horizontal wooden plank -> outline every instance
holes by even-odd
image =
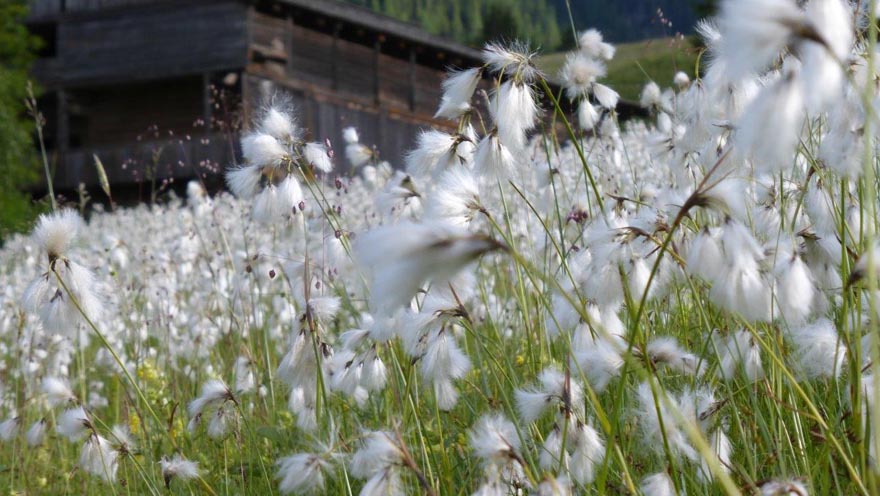
[[[28,0],[28,9],[29,7],[28,16],[30,18],[41,18],[59,15],[61,8],[61,0]]]
[[[251,44],[255,44],[263,46],[269,46],[280,49],[286,52],[289,50],[290,28],[290,22],[286,19],[268,15],[253,10],[249,11],[248,26]]]
[[[413,69],[409,61],[382,54],[379,58],[379,67],[378,71],[379,81],[379,96],[381,105],[404,108],[409,108],[411,96],[411,74]]]
[[[149,129],[155,128],[161,136],[167,136],[169,132],[177,136],[200,133],[192,124],[203,116],[202,102],[203,96],[201,78],[187,78],[160,82],[96,88],[88,91],[70,91],[70,100],[85,118],[81,125],[84,129],[76,130],[82,134],[84,142],[95,145],[134,142],[139,139],[149,139]]]
[[[106,79],[144,79],[243,67],[246,55],[246,6],[231,0],[209,4],[170,4],[160,9],[126,9],[92,19],[77,18],[58,24],[58,56],[64,81],[71,84]]]
[[[293,26],[291,33],[292,44],[290,49],[289,62],[290,71],[292,76],[309,82],[331,86],[333,79],[333,41],[331,36],[313,31],[299,26]]]
[[[366,99],[376,99],[376,53],[374,48],[343,40],[338,40],[336,52],[336,74],[338,91],[354,95]]]

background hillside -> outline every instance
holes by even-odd
[[[700,49],[696,44],[695,37],[670,37],[668,38],[656,38],[617,44],[615,57],[607,64],[607,76],[601,81],[617,90],[624,99],[638,100],[641,90],[648,81],[653,80],[663,87],[671,86],[675,72],[684,71],[690,78],[694,77],[698,54]],[[558,74],[565,61],[566,52],[560,52],[539,56],[537,63],[544,73],[552,77]]]
[[[352,3],[370,8],[386,15],[418,24],[430,32],[451,37],[465,44],[479,45],[487,40],[513,37],[530,40],[534,47],[539,47],[546,52],[570,47],[572,43],[572,22],[577,30],[595,27],[601,30],[610,41],[623,42],[672,36],[678,33],[689,34],[696,20],[711,9],[712,0],[347,0]]]

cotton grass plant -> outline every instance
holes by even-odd
[[[209,197],[193,182],[185,199],[91,215],[89,222],[63,208],[40,218],[32,236],[12,238],[0,253],[3,303],[0,309],[0,437],[4,483],[10,493],[157,494],[647,494],[873,494],[879,492],[877,454],[878,281],[876,151],[878,93],[873,7],[839,0],[725,0],[718,16],[699,27],[707,45],[699,75],[647,84],[640,101],[652,118],[620,125],[615,110],[619,96],[601,81],[614,50],[595,29],[582,33],[560,76],[564,90],[556,95],[524,45],[489,44],[483,66],[449,73],[437,114],[456,131],[425,130],[403,164],[388,164],[350,128],[337,154],[329,142],[306,142],[294,108],[272,101],[242,137],[243,161],[226,171],[230,194]]]

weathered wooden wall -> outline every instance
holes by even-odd
[[[28,0],[29,17],[33,19],[39,19],[53,17],[59,15],[61,12],[62,0]]]
[[[330,20],[297,16],[284,17],[254,10],[249,17],[249,57],[245,93],[252,102],[267,98],[273,92],[289,93],[299,110],[302,124],[311,131],[312,139],[330,139],[335,147],[342,150],[342,129],[351,126],[358,128],[363,143],[377,146],[383,157],[399,167],[419,130],[428,127],[450,127],[450,123],[432,119],[441,95],[441,82],[445,73],[435,61],[428,67],[420,59],[423,49]],[[344,165],[342,154],[337,161]]]
[[[400,168],[405,152],[413,146],[415,136],[425,124],[399,113],[371,106],[365,106],[325,95],[308,93],[300,89],[254,75],[247,75],[244,81],[245,90],[255,101],[261,101],[279,93],[287,95],[296,110],[299,123],[307,132],[307,139],[320,141],[329,140],[336,151],[336,165],[341,170],[348,170],[349,165],[346,161],[344,153],[345,144],[342,137],[344,129],[351,126],[356,128],[363,144],[377,147],[383,160],[387,160]]]
[[[217,175],[236,160],[237,137],[212,137],[202,144],[206,130],[192,128],[193,121],[210,113],[205,82],[236,74],[240,82],[234,84],[244,100],[244,119],[252,117],[262,98],[276,92],[290,93],[301,123],[315,141],[329,139],[338,152],[337,165],[346,168],[342,130],[352,125],[358,129],[364,144],[376,146],[384,158],[399,167],[420,128],[449,127],[451,123],[433,119],[446,64],[471,65],[462,63],[462,56],[449,41],[435,39],[413,27],[340,3],[303,0],[31,0],[31,22],[54,36],[58,48],[38,62],[35,72],[46,87],[57,91],[51,116],[58,125],[50,126],[56,152],[63,156],[56,179],[60,189],[75,189],[80,182],[94,186],[97,180],[92,155],[99,154],[113,183],[145,182],[156,150],[162,149],[155,175],[173,177],[194,176],[193,164],[206,165],[197,172]],[[159,129],[159,137],[145,131],[154,124]],[[167,138],[170,130],[177,138]]]
[[[154,127],[164,136],[171,134],[178,136],[200,132],[193,123],[202,116],[202,104],[203,90],[201,77],[188,77],[143,83],[107,86],[71,91],[69,98],[75,106],[77,113],[84,116],[82,134],[83,142],[92,145],[105,145],[139,141],[147,135],[147,130]]]
[[[291,79],[304,89],[320,92],[332,92],[360,103],[392,107],[431,117],[441,94],[440,84],[445,72],[435,63],[426,67],[422,48],[407,45],[399,41],[389,41],[379,34],[366,32],[346,25],[299,17],[287,18],[252,10],[249,20],[249,71],[266,77]]]
[[[65,99],[69,112],[68,147],[56,140],[53,152],[61,152],[63,166],[58,168],[55,181],[59,189],[75,189],[80,182],[92,187],[98,183],[93,154],[100,157],[112,184],[147,183],[151,173],[160,179],[193,177],[197,174],[215,176],[234,160],[235,138],[207,129],[201,120],[205,117],[205,79],[193,76],[152,82],[65,90]],[[55,133],[54,139],[63,139]]]
[[[246,52],[246,6],[233,0],[211,2],[182,0],[170,8],[164,4],[146,6],[135,10],[125,9],[107,10],[93,16],[74,16],[59,23],[57,30],[58,81],[67,86],[116,81],[144,80],[236,68],[243,66]]]
[[[149,139],[139,142],[111,145],[97,145],[68,151],[65,155],[65,166],[57,170],[54,181],[58,190],[74,190],[81,182],[91,189],[99,184],[93,155],[100,157],[111,185],[121,185],[137,183],[149,183],[151,174],[158,178],[156,182],[160,185],[163,179],[185,179],[197,177],[216,178],[233,160],[230,144],[223,135],[215,133],[208,135],[201,135],[192,139]]]
[[[174,4],[180,0],[28,0],[29,14],[29,18],[38,20],[55,19],[63,15],[72,14],[87,13],[102,10],[118,9],[122,8],[156,4]]]

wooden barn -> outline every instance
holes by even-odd
[[[252,115],[263,100],[282,90],[289,95],[312,139],[329,139],[336,149],[342,149],[342,129],[357,126],[364,144],[376,145],[383,157],[397,164],[420,127],[450,125],[433,118],[447,66],[469,67],[480,64],[478,51],[359,7],[332,0],[31,0],[27,24],[46,41],[33,72],[43,91],[41,106],[47,122],[46,138],[55,172],[56,188],[70,191],[82,183],[91,189],[98,183],[93,155],[99,156],[114,187],[131,187],[202,174],[209,184],[220,185],[220,172],[238,157],[238,126]]]

